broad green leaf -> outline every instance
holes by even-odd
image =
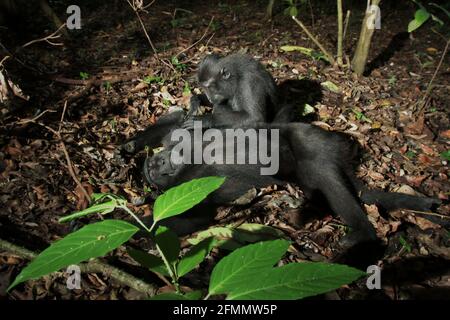
[[[127,251],[132,258],[141,265],[149,269],[154,272],[161,274],[165,276],[170,276],[169,272],[168,272],[162,259],[161,258],[143,251],[132,248],[128,248]]]
[[[232,238],[233,234],[233,231],[231,227],[213,227],[206,230],[200,232],[196,234],[194,238],[190,238],[186,240],[192,245],[196,245],[198,244],[202,241],[208,238],[213,237],[217,239],[218,240],[224,240]]]
[[[158,245],[164,256],[169,263],[173,263],[177,261],[180,251],[180,243],[178,238],[176,234],[166,227],[160,226],[157,230],[155,234],[155,241],[157,245]]]
[[[205,177],[203,178],[195,179],[170,189],[160,196],[155,200],[153,216],[155,222],[180,214],[196,205],[208,196],[212,192],[219,188],[226,179],[222,177]]]
[[[186,240],[191,244],[195,245],[203,240],[210,237],[214,237],[216,241],[215,240],[214,246],[231,251],[241,247],[246,244],[266,240],[271,240],[285,237],[284,236],[283,232],[271,227],[259,224],[251,223],[245,223],[237,227],[230,225],[223,227],[214,227],[200,232],[193,238]]]
[[[310,262],[312,263],[293,263],[277,268],[275,268],[256,274],[252,277],[240,277],[240,281],[237,281],[236,286],[230,288],[230,294],[228,294],[227,299],[232,300],[289,300],[299,299],[324,293],[334,290],[344,285],[352,282],[365,275],[362,271],[344,265]]]
[[[185,294],[184,296],[190,300],[200,300],[200,299],[202,296],[202,292],[198,290],[196,291],[194,291],[186,293]]]
[[[163,293],[152,297],[147,300],[190,300],[189,298],[184,295],[173,292],[168,292],[170,293]]]
[[[330,81],[324,81],[326,82],[322,82],[321,85],[322,86],[328,90],[335,93],[340,93],[341,91],[339,87],[337,85]]]
[[[108,202],[96,205],[94,205],[85,209],[81,211],[76,212],[67,216],[63,217],[58,220],[58,222],[62,223],[70,221],[80,217],[85,216],[92,213],[99,213],[103,214],[103,215],[111,212],[116,208],[117,204],[116,202],[112,201],[108,201]]]
[[[408,32],[410,33],[414,31],[424,24],[429,18],[430,17],[430,13],[424,9],[422,8],[416,11],[414,19],[408,24]]]
[[[177,268],[177,273],[179,277],[183,276],[194,269],[196,267],[203,261],[206,256],[214,246],[214,238],[207,238],[191,248],[187,254],[179,261]]]
[[[21,272],[10,286],[8,290],[20,283],[30,279],[35,279],[47,274],[57,271],[65,267],[73,264],[77,264],[88,259],[103,256],[107,253],[116,248],[131,238],[139,229],[135,226],[127,222],[119,220],[106,220],[100,222],[88,225],[56,242],[42,252],[26,267]]]
[[[291,6],[289,12],[290,16],[292,16],[296,17],[298,15],[298,11],[296,7],[295,6]]]
[[[259,273],[263,270],[272,267],[275,263],[279,261],[282,256],[287,250],[289,246],[289,242],[285,240],[272,240],[274,241],[261,242],[243,247],[234,251],[220,261],[213,270],[211,275],[209,287],[209,294],[217,294],[231,292],[232,289],[245,279]]]

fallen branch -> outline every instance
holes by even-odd
[[[102,262],[97,259],[93,259],[86,263],[83,263],[79,265],[81,273],[101,273],[107,275],[108,277],[147,295],[151,297],[155,295],[157,288],[154,286],[143,281],[117,268]],[[18,257],[30,260],[34,259],[38,254],[25,248],[16,245],[4,240],[0,239],[0,250],[10,252]]]

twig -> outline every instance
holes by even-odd
[[[335,64],[335,60],[333,56],[328,52],[318,40],[309,30],[303,23],[296,18],[297,17],[292,16],[292,18],[303,30],[308,36],[319,48],[325,56],[329,59],[330,63],[334,65]]]
[[[418,111],[419,115],[423,110],[425,108],[428,97],[430,95],[432,88],[432,84],[436,77],[438,72],[442,65],[443,61],[445,57],[450,44],[450,39],[448,39],[445,47],[440,60],[433,75],[428,84],[425,94],[421,100],[421,104]]]
[[[0,62],[0,67],[2,67],[4,62],[9,58],[11,57],[8,55],[7,55],[4,57],[3,58]]]
[[[42,112],[38,115],[35,117],[31,119],[25,119],[17,122],[17,124],[21,125],[26,124],[31,122],[35,122],[37,120],[41,117],[48,112],[57,112],[54,110],[50,110],[48,109]]]
[[[442,215],[437,213],[431,212],[421,211],[408,209],[407,211],[410,212],[420,214],[426,215],[440,217],[438,218],[445,219],[450,219],[450,216]]]
[[[58,131],[57,131],[50,127],[41,123],[36,121],[40,117],[47,112],[52,112],[46,110],[39,115],[33,119],[29,119],[23,120],[18,122],[18,124],[25,124],[31,122],[41,126],[45,128],[49,131],[56,137],[60,144],[66,160],[67,166],[69,173],[76,184],[81,191],[88,202],[91,203],[91,199],[88,193],[84,187],[81,183],[76,174],[65,144],[62,137],[61,132],[63,118],[67,107],[67,100],[64,105],[63,113],[60,122]]]
[[[135,277],[134,276],[119,269],[102,262],[97,259],[95,259],[79,265],[81,273],[102,273],[119,282],[149,296],[154,296],[157,289],[154,285],[147,283]],[[11,253],[25,259],[32,260],[38,255],[34,252],[1,239],[0,240],[0,249]]]
[[[154,0],[149,4],[145,6],[143,6],[143,1],[141,0],[127,0],[128,3],[131,7],[135,13],[138,19],[140,24],[154,54],[154,57],[168,67],[173,71],[176,72],[176,70],[171,63],[168,62],[163,59],[160,59],[159,54],[158,56],[157,50],[152,41],[148,33],[141,17],[139,13],[139,10],[144,11],[146,12],[146,8],[153,4],[155,0]]]
[[[191,45],[186,48],[178,53],[176,56],[177,57],[183,53],[189,50],[195,46],[204,39],[204,38],[208,32],[211,25],[214,19],[214,16],[213,16],[210,21],[203,34],[199,40],[195,42]]]
[[[138,11],[141,9],[142,10],[146,10],[143,8],[146,8],[150,6],[155,1],[153,1],[148,5],[144,7],[142,7],[142,0],[141,2],[134,0],[127,0],[127,1],[135,13],[137,17],[145,35],[153,51],[154,55],[156,59],[160,60],[156,49],[150,37],[142,20]]]
[[[66,26],[66,23],[63,23],[56,31],[49,35],[45,37],[33,40],[28,42],[21,46],[23,48],[24,48],[31,45],[32,44],[45,41],[51,45],[57,46],[61,46],[64,44],[62,43],[55,43],[50,40],[60,39],[61,35],[62,34],[58,34],[61,30],[63,28]]]

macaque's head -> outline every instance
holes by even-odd
[[[213,105],[217,105],[225,103],[235,95],[236,93],[237,73],[233,70],[233,66],[225,62],[227,61],[215,54],[212,54],[205,57],[199,66],[198,75],[198,81],[204,92]]]
[[[171,183],[173,178],[179,171],[172,165],[170,157],[170,151],[165,150],[156,154],[151,157],[146,158],[143,171],[146,179],[148,183],[155,185],[163,188]]]

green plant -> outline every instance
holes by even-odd
[[[447,151],[442,152],[440,155],[443,160],[445,160],[450,161],[450,150],[445,150]]]
[[[403,236],[400,236],[399,241],[402,246],[402,248],[404,248],[409,254],[412,250],[412,247],[411,246]]]
[[[103,83],[103,86],[107,93],[109,93],[110,89],[111,91],[112,86],[110,82],[108,81],[107,81]]]
[[[440,26],[444,26],[444,22],[431,12],[419,2],[414,0],[413,1],[414,3],[419,6],[419,9],[415,12],[414,17],[414,19],[410,21],[407,28],[409,33],[410,33],[416,30],[421,27],[424,23],[428,21],[430,17]],[[441,10],[449,17],[450,17],[450,13],[444,8],[441,6],[434,3],[430,3],[430,6],[433,6],[440,9]]]
[[[180,62],[176,56],[174,56],[171,58],[171,62],[172,64],[178,71],[182,72],[187,69],[187,65]]]
[[[144,83],[149,84],[156,83],[160,85],[164,84],[164,81],[161,77],[157,76],[152,76],[148,75],[150,76],[146,76],[143,80]]]
[[[287,4],[287,6],[284,11],[284,14],[292,17],[292,16],[296,17],[298,14],[299,7],[300,7],[306,4],[307,2],[307,0],[285,0],[285,1]]]
[[[272,228],[255,224],[242,225],[234,229],[208,230],[200,233],[190,241],[193,245],[187,253],[180,257],[180,242],[176,235],[168,228],[161,226],[153,233],[157,223],[163,220],[180,214],[202,201],[208,194],[219,188],[224,181],[222,177],[205,177],[184,183],[167,191],[156,200],[153,209],[153,225],[147,228],[127,206],[126,199],[110,194],[93,194],[94,206],[62,218],[61,222],[69,221],[95,212],[104,215],[118,209],[125,210],[146,230],[153,239],[159,256],[153,255],[146,252],[130,248],[128,250],[129,255],[143,266],[163,277],[170,277],[176,292],[162,294],[151,298],[157,300],[165,299],[198,300],[204,295],[201,291],[183,292],[179,284],[179,279],[194,269],[201,263],[212,248],[225,244],[214,237],[230,231],[231,235],[239,228],[241,235],[237,238],[244,242],[258,239],[250,232],[255,231],[270,237],[279,237],[279,232]],[[290,247],[289,241],[277,239],[252,244],[237,249],[221,260],[215,267],[212,272],[206,299],[213,295],[226,295],[227,299],[298,299],[330,291],[361,277],[366,273],[344,265],[320,263],[291,263],[278,267],[274,267]],[[110,219],[88,225],[58,241],[45,250],[18,275],[8,290],[20,283],[30,279],[35,279],[49,273],[57,271],[69,265],[76,264],[89,259],[103,256],[128,241],[139,230],[136,226],[124,221]]]
[[[286,252],[290,244],[287,240],[273,240],[253,244],[237,249],[221,260],[212,271],[207,296],[203,299],[208,299],[211,295],[225,294],[228,300],[234,300],[299,299],[327,292],[362,277],[365,273],[356,269],[342,265],[322,263],[292,263],[277,267],[273,267]],[[182,299],[184,295],[176,294],[165,298]],[[154,299],[161,299],[157,295]]]
[[[372,122],[373,121],[368,118],[361,112],[355,109],[352,110],[355,115],[357,120],[359,120],[363,122],[372,123]]]
[[[80,72],[79,74],[81,79],[83,80],[87,80],[89,78],[89,74],[86,72]]]
[[[88,259],[102,256],[126,242],[139,230],[136,226],[124,221],[111,219],[88,225],[56,242],[46,249],[26,267],[20,273],[9,287],[8,291],[21,282],[31,279],[35,279],[70,265],[79,263]],[[157,222],[182,213],[200,202],[210,193],[217,189],[224,182],[224,178],[218,177],[205,177],[182,184],[167,191],[155,200],[153,216],[154,223],[151,227],[147,227],[127,206],[127,200],[112,194],[93,194],[94,205],[86,209],[62,218],[58,221],[65,222],[94,213],[105,215],[117,209],[122,209],[132,216],[142,228],[151,234]],[[170,232],[161,227],[156,232],[156,239],[157,247],[166,245],[158,243],[158,239],[165,239]],[[172,267],[167,263],[167,269]],[[164,253],[160,252],[164,258]]]

